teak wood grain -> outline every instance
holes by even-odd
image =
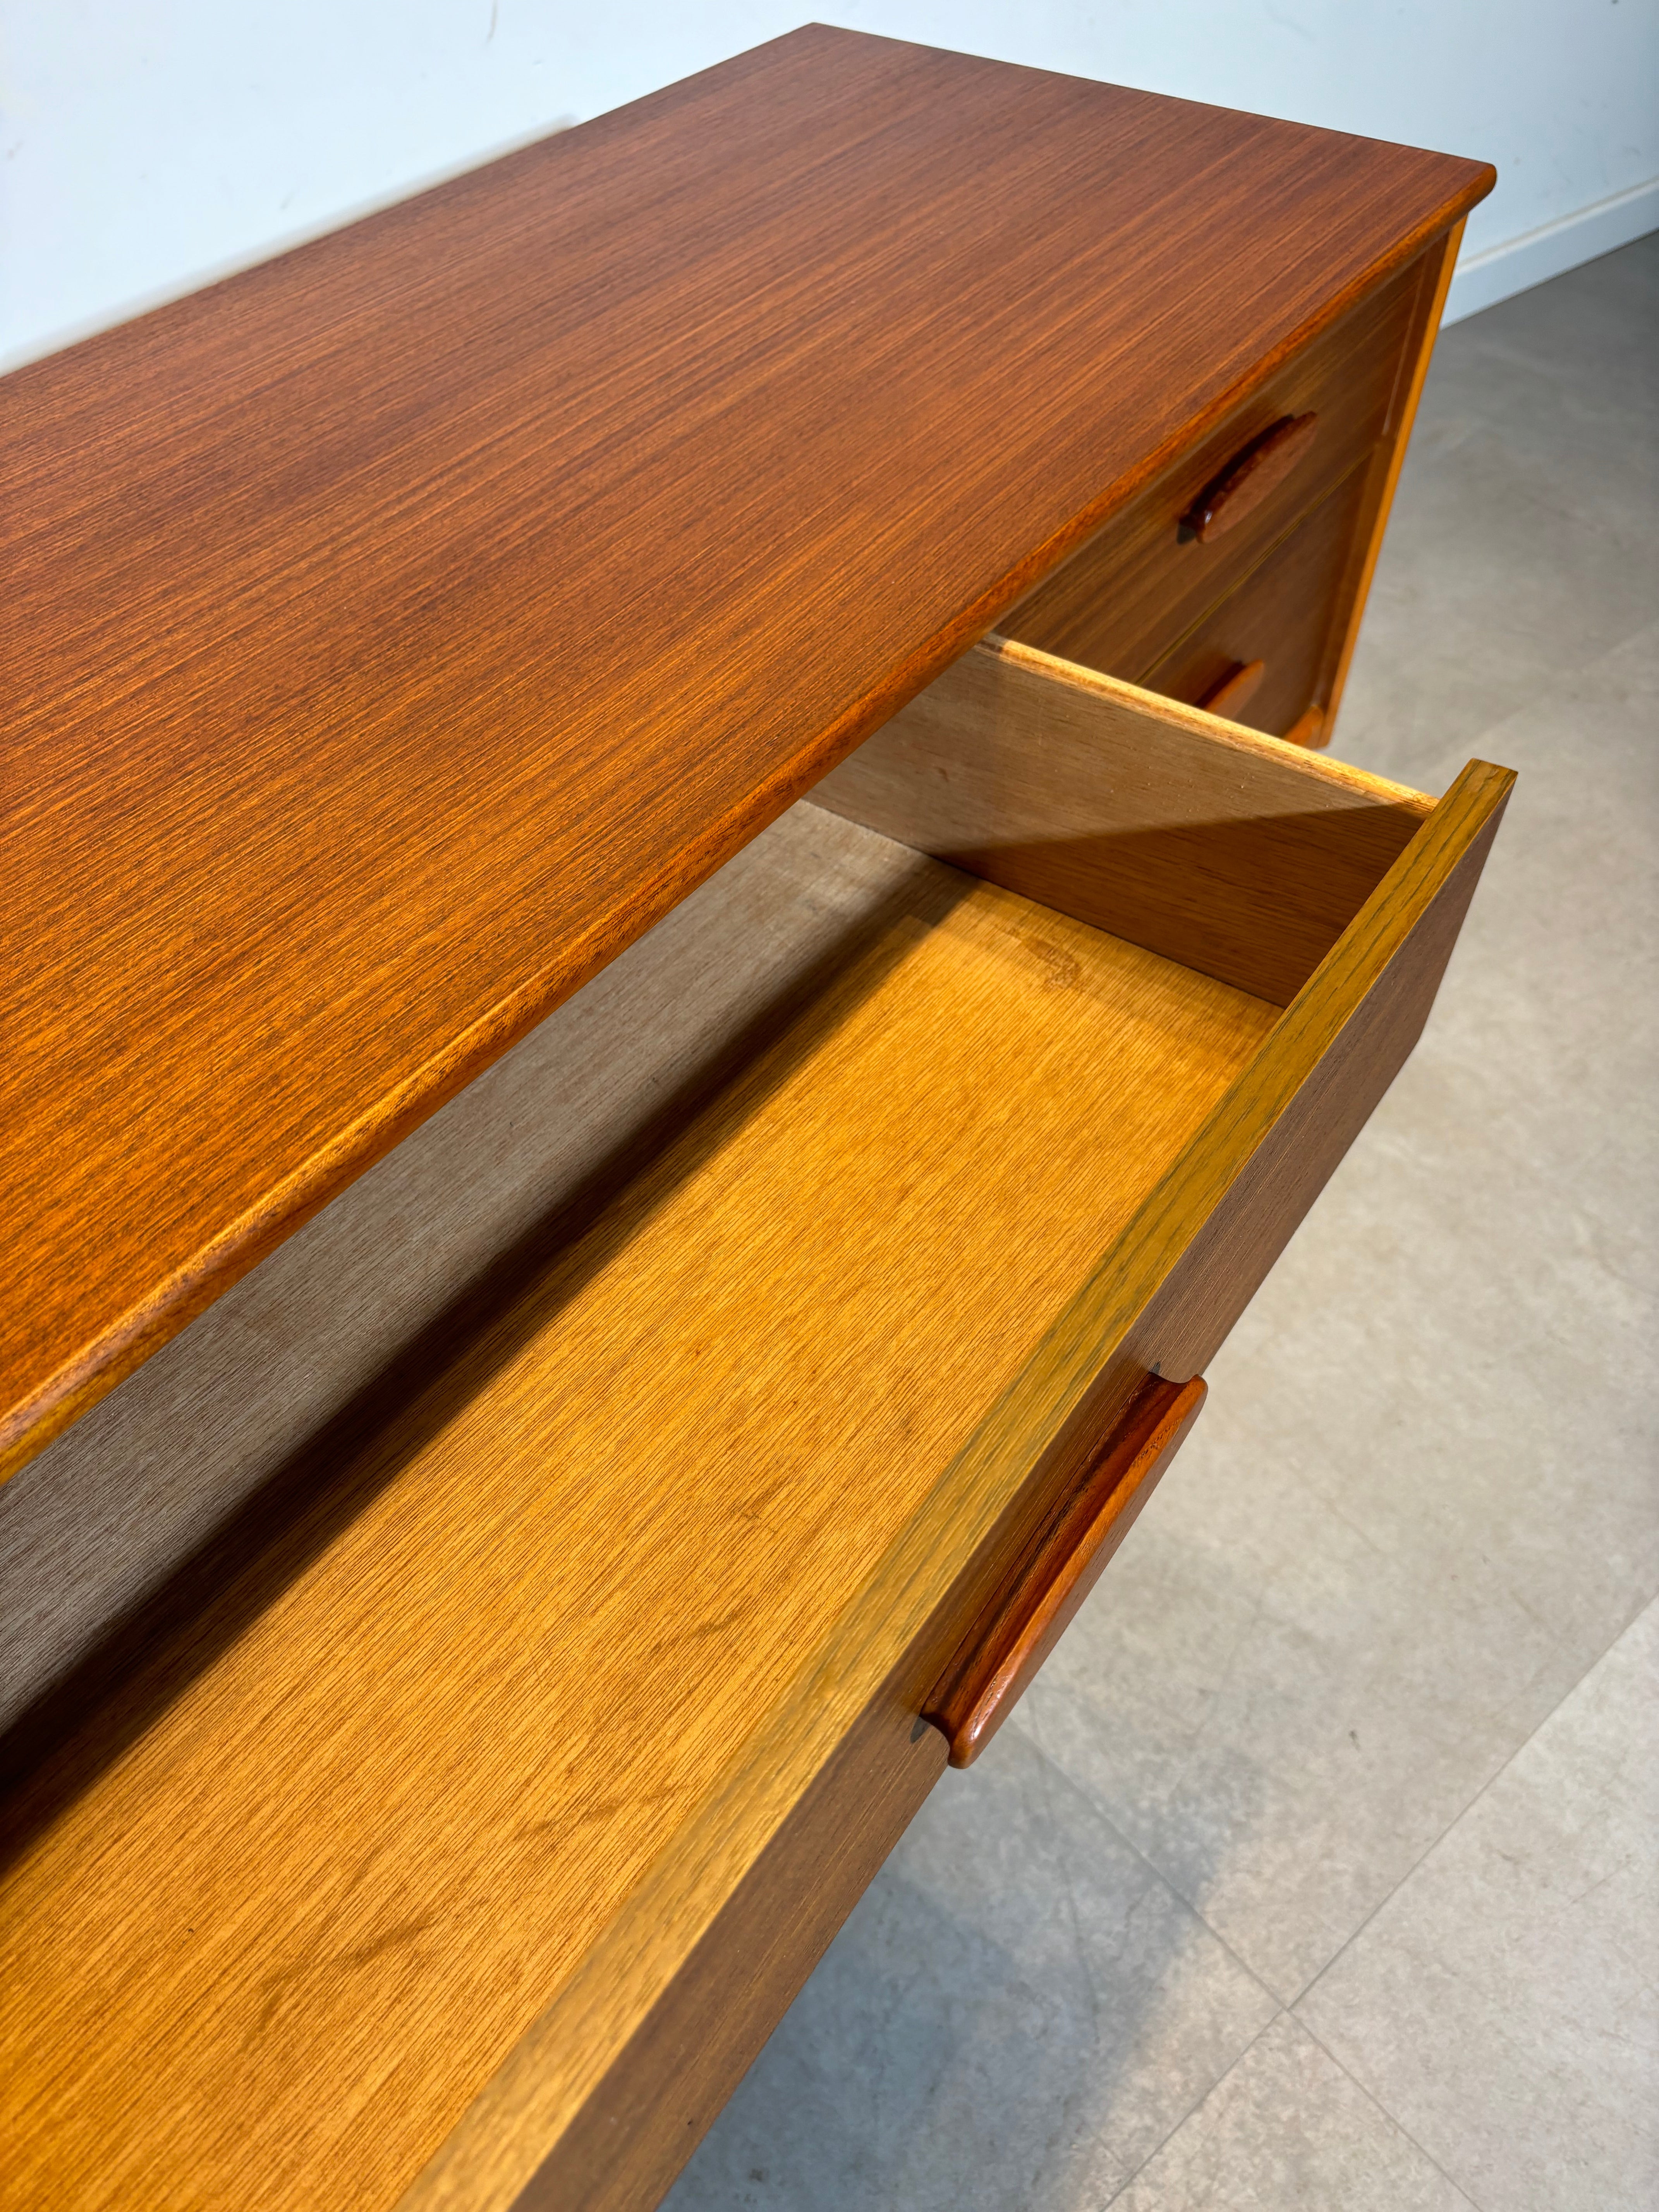
[[[1218,480],[1207,486],[1182,519],[1182,528],[1198,542],[1206,544],[1233,532],[1269,497],[1306,459],[1322,428],[1318,413],[1311,410],[1299,416],[1282,417],[1236,456]]]
[[[654,2202],[945,1753],[916,1716],[974,1622],[992,1620],[1075,1504],[1101,1440],[1146,1376],[1204,1366],[1407,1050],[1428,1008],[1511,778],[1474,763],[1421,824],[1285,1012],[1073,921],[937,870],[906,880],[908,908],[864,958],[824,990],[411,1407],[237,1582],[206,1581],[204,1607],[155,1644],[9,1806],[3,1929],[10,2191],[80,2207],[136,2202],[437,2208],[639,2208]],[[1364,777],[1219,729],[1224,763],[1271,762],[1311,790]],[[1205,735],[1162,708],[1143,726],[1143,748]]]
[[[1224,719],[1238,720],[1267,673],[1266,662],[1260,659],[1232,666],[1231,672],[1196,702],[1203,710]]]
[[[1340,632],[1345,607],[1344,586],[1356,546],[1364,543],[1364,525],[1370,495],[1367,470],[1362,466],[1309,515],[1145,677],[1150,689],[1194,703],[1212,696],[1243,666],[1261,661],[1261,673],[1242,701],[1215,709],[1267,733],[1283,736],[1311,708],[1322,707],[1321,677]]]
[[[1299,349],[1221,423],[1194,444],[999,624],[1004,634],[1115,676],[1138,682],[1190,626],[1227,595],[1273,546],[1388,437],[1419,311],[1423,254],[1311,343]],[[1206,544],[1187,527],[1206,488],[1223,477],[1276,422],[1309,413],[1317,417],[1317,434],[1297,463],[1237,526]]]
[[[1474,762],[1439,805],[1315,975],[915,1514],[834,1633],[810,1658],[721,1796],[630,1900],[572,1983],[528,2033],[403,2202],[399,2212],[506,2212],[516,2203],[572,2212],[641,2212],[672,2179],[691,2146],[621,2191],[608,2153],[582,2125],[595,2099],[626,2096],[637,2021],[673,2008],[677,1978],[727,1898],[741,1892],[746,1836],[777,1820],[778,1802],[798,1802],[838,1742],[867,1715],[916,1708],[930,1698],[963,1630],[1018,1583],[1053,1521],[1056,1470],[1082,1471],[1149,1372],[1193,1373],[1208,1362],[1409,1052],[1427,1014],[1514,780],[1508,771]],[[742,1961],[733,1960],[722,1989],[735,2002],[742,1988]]]
[[[1420,252],[1491,186],[1484,166],[814,27],[15,374],[5,385],[3,533],[8,682],[1,1183],[11,1249],[0,1285],[0,1473],[10,1471],[736,850],[1303,345]]]
[[[684,1128],[733,1066],[848,963],[928,862],[915,852],[800,801],[202,1315],[0,1491],[0,1728],[28,1712],[37,1740],[54,1735],[40,1701],[52,1689],[61,1732],[131,1664],[125,1649],[157,1605],[169,1619],[201,1601],[179,1577],[211,1590],[246,1546],[265,1543],[286,1492],[308,1496],[385,1421],[386,1407],[414,1394],[565,1244],[664,1130]],[[0,1736],[0,1778],[15,1771],[20,1745]]]
[[[454,1364],[258,1560],[139,1665],[9,1807],[0,1913],[6,2202],[367,2209],[392,2203],[665,1856],[689,1873],[685,1831],[726,1792],[754,1740],[1073,1291],[1273,1026],[1276,1009],[1008,894],[932,868],[864,960],[826,989]],[[884,1786],[911,1804],[915,1706],[878,1732],[896,1765],[853,1761],[840,1820],[862,1823]],[[755,2031],[747,2003],[699,2024],[710,2054]],[[799,1964],[793,1905],[775,1938]],[[769,1826],[739,1838],[750,1859],[771,1844]]]

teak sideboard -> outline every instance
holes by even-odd
[[[6,1225],[0,1313],[5,1805],[0,1895],[6,2206],[441,2210],[653,2205],[948,1760],[972,1760],[1060,1633],[1200,1409],[1204,1368],[1415,1042],[1513,780],[1474,762],[1437,802],[1322,757],[1465,215],[1492,180],[1484,166],[850,33],[808,28],[13,374],[7,391]]]

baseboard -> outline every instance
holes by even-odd
[[[1459,262],[1452,282],[1443,319],[1443,327],[1659,228],[1659,178],[1655,178]]]

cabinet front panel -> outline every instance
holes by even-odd
[[[1364,507],[1369,471],[1362,465],[1152,670],[1145,679],[1149,689],[1192,705],[1204,705],[1233,720],[1276,736],[1285,736],[1310,707],[1317,705],[1350,556]],[[1250,675],[1237,703],[1218,694]]]
[[[1413,327],[1422,272],[1419,259],[1282,368],[1217,431],[1184,453],[1145,494],[1001,623],[1000,632],[1054,654],[1133,681],[1140,681],[1190,627],[1231,593],[1271,549],[1346,478],[1389,428],[1401,367]],[[1270,492],[1203,541],[1182,528],[1208,489],[1224,483],[1231,471],[1276,424],[1310,414],[1318,417],[1314,433]]]

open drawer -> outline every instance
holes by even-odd
[[[1055,1617],[1048,1594],[1078,1557],[1103,1559],[1176,1436],[1157,1391],[1197,1377],[1409,1050],[1428,1010],[1512,779],[1474,763],[1439,804],[1020,647],[975,647],[771,831],[834,860],[872,830],[899,844],[838,956],[734,1039],[690,1107],[642,1128],[450,1350],[217,1570],[186,1577],[94,1703],[36,1749],[7,1807],[0,1966],[13,2034],[3,2094],[9,2204],[340,2208],[646,2207],[665,2188],[956,1747],[965,1758]]]

